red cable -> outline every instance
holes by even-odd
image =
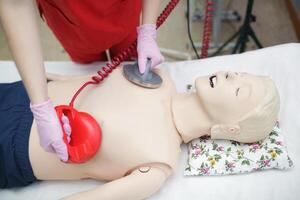
[[[206,7],[205,12],[204,27],[203,32],[202,45],[200,58],[204,58],[208,57],[208,53],[210,37],[212,30],[211,26],[212,22],[213,12],[213,4],[214,4],[212,0],[206,0]]]
[[[112,59],[112,63],[107,63],[105,67],[104,65],[99,71],[97,71],[98,76],[92,76],[92,80],[89,81],[84,83],[77,91],[72,98],[70,103],[69,104],[72,108],[75,100],[81,91],[87,86],[91,84],[98,84],[104,80],[116,67],[120,65],[120,63],[129,57],[132,53],[136,51],[137,41],[136,41],[132,44],[125,50],[116,56]],[[158,29],[164,22],[175,7],[179,1],[180,0],[171,0],[165,8],[159,17],[158,17],[156,25],[156,29]]]

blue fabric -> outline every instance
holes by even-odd
[[[33,173],[29,159],[28,149],[29,147],[29,138],[33,117],[29,104],[30,102],[23,84],[20,80],[19,82],[0,84],[0,188],[7,188],[25,186],[37,180]]]

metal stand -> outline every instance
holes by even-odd
[[[235,54],[238,50],[240,54],[241,53],[245,51],[246,47],[246,43],[249,42],[249,36],[252,38],[258,48],[263,48],[262,44],[260,42],[256,36],[250,24],[251,22],[255,22],[255,20],[256,20],[254,15],[252,15],[252,11],[254,0],[248,0],[246,14],[245,19],[243,24],[238,31],[231,36],[216,52],[209,56],[214,56],[220,53],[226,45],[227,45],[234,39],[238,36],[238,39],[232,51],[232,54]]]

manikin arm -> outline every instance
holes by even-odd
[[[166,173],[161,169],[153,167],[147,172],[140,172],[138,168],[129,175],[119,179],[110,182],[98,187],[98,188],[83,192],[64,198],[64,200],[79,200],[83,199],[94,200],[140,200],[149,197],[157,191],[158,191],[166,179],[167,177]]]

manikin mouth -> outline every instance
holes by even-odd
[[[213,89],[215,85],[216,85],[217,81],[217,76],[215,75],[213,75],[209,77],[210,85]]]

